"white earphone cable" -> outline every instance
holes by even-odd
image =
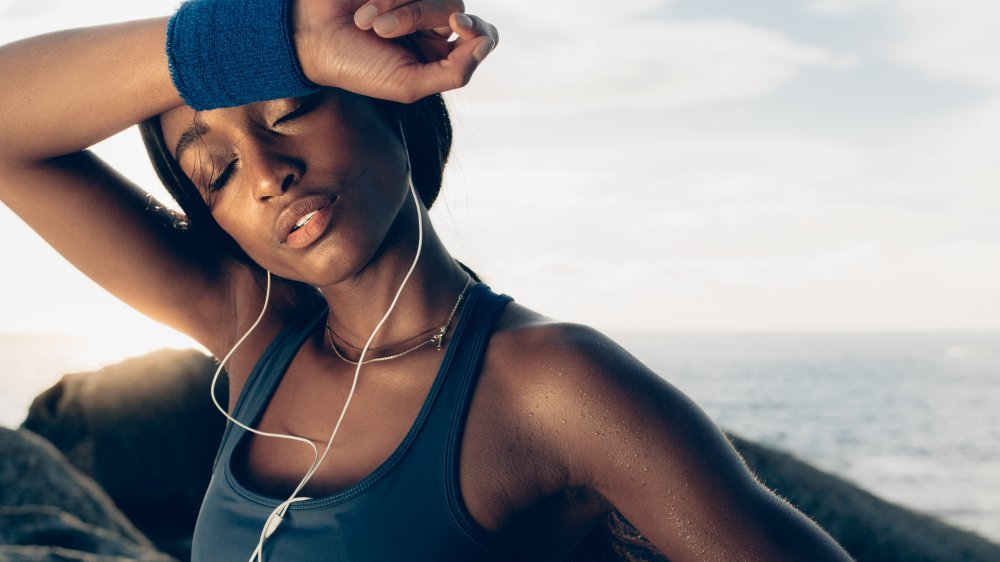
[[[211,390],[212,400],[216,407],[230,421],[248,431],[260,435],[304,442],[312,448],[314,457],[312,466],[290,496],[273,510],[266,520],[257,545],[250,557],[248,562],[263,562],[263,542],[272,535],[281,523],[285,514],[292,503],[313,499],[308,497],[297,497],[297,495],[316,472],[326,456],[340,427],[355,391],[361,367],[368,349],[375,337],[394,309],[406,284],[414,271],[422,252],[423,234],[422,214],[418,196],[408,172],[407,179],[410,192],[416,208],[418,231],[417,247],[414,259],[387,311],[378,323],[362,349],[350,391],[323,454],[319,456],[315,444],[309,440],[301,437],[260,431],[243,424],[230,416],[216,399],[214,389],[218,378],[225,365],[235,351],[260,323],[268,306],[271,288],[271,273],[267,270],[267,281],[263,307],[257,319],[220,362],[212,381]],[[409,168],[408,152],[403,136],[403,146]]]
[[[312,442],[306,439],[295,436],[265,432],[253,429],[230,416],[217,400],[214,390],[221,372],[231,356],[260,323],[266,311],[269,300],[271,285],[271,273],[267,270],[265,297],[261,313],[245,334],[236,342],[232,348],[220,362],[215,372],[211,385],[211,398],[217,409],[228,419],[238,426],[259,435],[295,440],[308,444],[313,450],[315,463],[318,456],[318,450]],[[284,510],[278,517],[279,521],[274,519],[276,515],[276,510],[267,518],[262,536],[255,551],[250,560],[258,556],[264,539],[271,534],[280,522],[280,517],[284,514]],[[301,497],[289,501],[303,501],[311,498]],[[283,507],[287,503],[282,503],[279,508]]]

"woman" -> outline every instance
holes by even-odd
[[[1,48],[0,58],[0,198],[79,269],[134,308],[193,337],[223,361],[230,379],[229,423],[194,535],[195,560],[561,560],[607,515],[617,509],[670,560],[848,560],[830,536],[757,483],[722,434],[688,399],[600,333],[588,327],[557,322],[497,294],[448,254],[427,218],[450,142],[450,129],[436,93],[464,85],[498,40],[491,25],[463,13],[460,0],[373,0],[367,3],[326,0],[195,1],[172,17],[41,36]],[[184,225],[85,149],[140,121],[159,172],[188,214]]]

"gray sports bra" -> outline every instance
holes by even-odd
[[[387,460],[357,484],[332,495],[293,503],[275,533],[264,544],[264,562],[342,561],[347,562],[458,562],[515,560],[496,537],[473,520],[462,501],[458,483],[459,448],[469,406],[481,367],[486,344],[499,314],[512,297],[495,293],[482,282],[470,288],[439,370],[420,411],[405,438]],[[192,562],[246,562],[256,548],[263,524],[272,510],[287,498],[267,497],[242,485],[234,476],[230,461],[234,449],[249,432],[229,421],[217,454],[211,480],[193,534]],[[286,327],[273,341],[256,364],[238,398],[233,417],[254,428],[297,350],[326,316],[325,309],[313,319]]]

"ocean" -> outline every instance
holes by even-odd
[[[883,498],[936,516],[1000,543],[1000,333],[839,333],[835,334],[716,334],[624,335],[614,338],[643,362],[695,400],[722,428],[785,450],[818,467],[852,481]]]
[[[820,468],[846,478],[885,499],[937,516],[945,521],[1000,543],[1000,333],[945,333],[673,334],[611,334],[613,338],[649,367],[693,398],[720,426],[735,433],[787,451]],[[0,374],[4,383],[0,395],[0,424],[15,428],[23,419],[32,398],[60,378],[61,373],[89,370],[121,358],[110,345],[99,346],[83,338],[0,335]]]

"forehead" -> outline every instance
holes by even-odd
[[[294,98],[287,98],[233,107],[202,111],[196,111],[185,104],[160,114],[159,118],[164,140],[171,155],[177,157],[175,150],[179,141],[184,134],[194,130],[200,134],[208,130],[228,130],[232,128],[244,128],[250,124],[261,120],[262,116],[294,106],[296,102]]]
[[[239,106],[198,112],[185,104],[160,114],[159,118],[164,140],[171,154],[176,157],[175,148],[183,133],[197,122],[202,123],[213,129],[235,126],[240,127],[259,120],[268,113],[279,113],[297,105],[302,100],[295,98],[287,98]],[[374,108],[365,97],[334,88],[325,88],[319,94],[322,98],[322,106],[346,124],[349,121],[364,121],[375,114]]]
[[[201,117],[195,110],[185,105],[168,110],[159,116],[164,141],[171,155],[176,157],[174,149],[184,131],[192,125],[197,119],[204,120],[206,112],[202,112]]]

